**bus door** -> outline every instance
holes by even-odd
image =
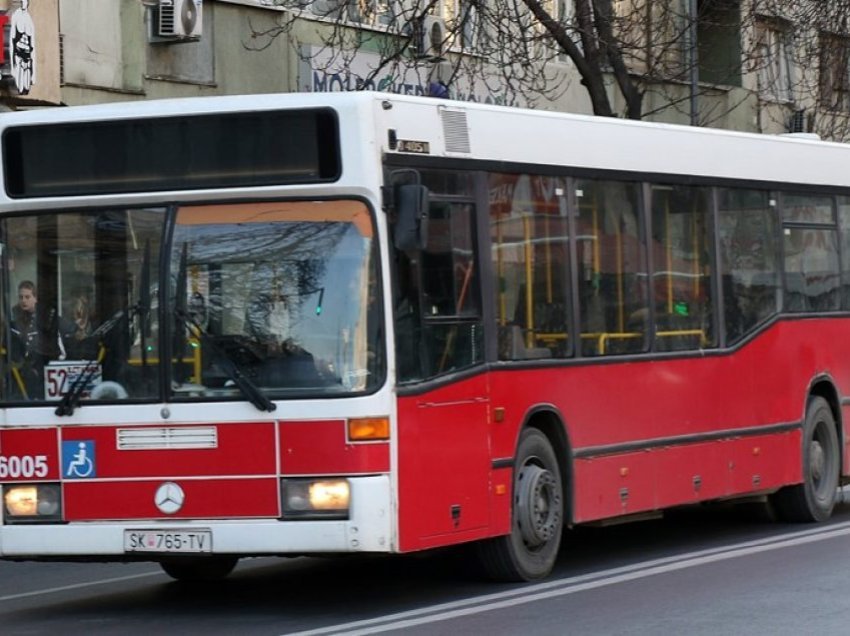
[[[451,543],[481,531],[489,524],[490,451],[488,421],[489,400],[486,375],[475,371],[484,361],[480,279],[475,250],[475,207],[472,201],[431,196],[423,226],[424,235],[418,245],[395,248],[394,297],[396,353],[396,376],[398,383],[399,493],[400,545],[405,550]]]

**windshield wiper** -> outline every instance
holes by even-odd
[[[258,410],[272,412],[276,410],[277,405],[273,402],[242,372],[225,351],[206,330],[189,315],[187,311],[181,308],[177,308],[175,313],[179,320],[186,326],[191,327],[193,332],[199,336],[203,346],[208,347],[217,355],[218,365],[239,389],[242,393]]]
[[[84,372],[79,374],[69,389],[64,395],[54,411],[57,416],[72,415],[80,400],[85,389],[97,371],[100,360],[100,356],[94,360],[86,360],[87,367]],[[138,307],[134,306],[128,310],[118,309],[109,319],[105,321],[86,338],[90,339],[100,338],[109,334],[115,326],[119,324],[126,315],[138,311]]]

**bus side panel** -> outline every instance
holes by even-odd
[[[801,479],[799,462],[793,459],[799,454],[800,434],[799,430],[766,436],[731,438],[683,446],[674,446],[588,459],[580,459],[575,462],[576,484],[585,484],[575,493],[574,521],[578,523],[659,509],[753,492],[769,491]]]
[[[736,494],[775,488],[786,484],[800,482],[802,478],[802,466],[798,459],[801,447],[801,431],[798,429],[773,435],[750,437],[728,441],[731,447],[727,455],[730,459],[729,465],[731,493]]]
[[[816,377],[831,377],[841,400],[850,390],[850,346],[847,318],[780,320],[737,350],[704,356],[615,360],[597,364],[530,369],[503,368],[491,374],[493,409],[505,408],[505,422],[493,427],[493,458],[514,457],[518,427],[532,409],[543,406],[561,414],[574,458],[574,482],[569,486],[576,520],[585,521],[701,500],[766,491],[802,481],[800,435],[809,387]],[[622,483],[624,471],[637,485],[630,487]],[[623,507],[620,487],[628,488],[627,505]]]
[[[589,520],[628,514],[639,511],[656,508],[657,476],[655,454],[650,452],[638,452],[610,456],[577,460],[574,466],[574,474],[575,482],[579,487],[574,496],[573,521],[577,523]],[[592,488],[582,487],[581,484],[593,484]]]
[[[452,544],[489,535],[492,467],[489,438],[489,406],[486,375],[483,374],[421,394],[398,398],[398,444],[399,542],[401,551],[407,551]],[[507,491],[502,497],[508,499]]]

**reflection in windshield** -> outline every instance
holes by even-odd
[[[343,393],[370,390],[382,379],[382,355],[378,349],[380,323],[372,224],[367,210],[362,203],[333,201],[204,206],[180,208],[177,215],[171,259],[171,301],[176,318],[175,345],[180,361],[173,366],[173,390],[180,396],[239,395],[239,388],[227,368],[233,364],[251,383],[269,395]],[[181,315],[189,315],[190,321],[181,321]]]
[[[148,209],[95,210],[3,219],[0,223],[0,276],[4,293],[0,295],[0,402],[51,404],[63,415],[90,401],[197,399],[247,399],[256,405],[278,398],[348,394],[372,390],[383,381],[384,371],[373,223],[365,204],[349,201],[240,204]],[[168,271],[160,272],[162,241],[171,236]],[[166,303],[161,303],[160,290],[165,290]]]

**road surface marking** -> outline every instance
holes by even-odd
[[[611,569],[532,585],[525,585],[511,590],[358,621],[349,622],[316,629],[292,633],[288,636],[317,636],[327,634],[343,634],[350,636],[373,634],[423,625],[568,595],[584,591],[713,563],[761,553],[850,535],[850,521],[830,526],[779,537],[749,541],[729,546],[704,550]]]

